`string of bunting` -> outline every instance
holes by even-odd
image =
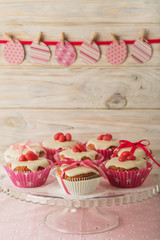
[[[107,62],[113,65],[117,65],[121,64],[126,60],[128,53],[127,45],[132,43],[131,53],[131,57],[137,62],[142,64],[150,60],[152,55],[152,51],[151,44],[156,43],[160,43],[160,39],[151,39],[147,40],[145,34],[146,36],[146,31],[142,28],[141,34],[138,39],[134,40],[126,40],[120,39],[113,33],[111,33],[113,41],[95,41],[97,35],[96,31],[91,38],[83,41],[68,41],[66,40],[64,32],[62,32],[61,41],[42,41],[43,35],[42,31],[38,35],[36,41],[20,41],[14,37],[12,37],[7,33],[3,33],[7,40],[0,40],[0,44],[5,44],[3,51],[3,55],[5,59],[9,64],[16,65],[21,64],[25,57],[25,51],[23,45],[30,45],[30,52],[29,54],[31,62],[38,65],[45,65],[50,61],[51,57],[51,51],[49,45],[55,45],[55,53],[54,53],[56,61],[61,65],[68,66],[74,63],[76,59],[77,54],[74,48],[75,45],[80,46],[79,55],[84,64],[94,64],[100,59],[101,53],[99,46],[104,45],[109,45],[105,52],[105,57]]]

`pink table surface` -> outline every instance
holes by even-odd
[[[78,235],[66,234],[55,232],[51,230],[44,224],[43,220],[45,215],[51,211],[54,207],[43,205],[25,202],[13,198],[9,196],[2,192],[0,192],[0,240],[29,240],[27,239],[36,240],[94,240],[98,239],[105,240],[142,240],[146,239],[151,240],[160,240],[160,194],[150,199],[140,202],[124,205],[119,206],[109,207],[110,210],[114,210],[120,217],[120,225],[116,228],[110,231],[103,233],[91,235]]]

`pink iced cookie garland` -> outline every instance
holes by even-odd
[[[61,65],[66,66],[68,66],[74,63],[76,59],[76,52],[72,45],[67,41],[64,41],[64,46],[62,45],[62,41],[59,41],[56,46],[55,51],[55,58],[57,62]]]
[[[106,51],[105,55],[108,62],[113,65],[118,65],[124,62],[127,56],[127,48],[126,44],[124,40],[121,39],[117,41],[120,43],[118,44],[114,41],[110,44]]]
[[[24,49],[22,45],[18,40],[14,38],[14,43],[13,43],[10,41],[8,41],[5,45],[3,52],[3,55],[5,59],[8,63],[13,65],[17,65],[22,64],[20,63],[24,60],[25,54]]]

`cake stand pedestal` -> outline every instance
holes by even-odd
[[[150,174],[141,187],[129,189],[122,189],[111,186],[108,181],[102,180],[100,184],[96,190],[93,194],[78,196],[68,195],[60,187],[55,177],[51,174],[48,178],[46,183],[42,187],[26,189],[15,187],[7,175],[2,175],[0,178],[0,187],[2,191],[14,198],[33,203],[45,205],[54,206],[52,211],[44,217],[44,221],[47,226],[52,230],[61,232],[65,233],[80,234],[91,234],[98,233],[113,229],[118,226],[119,222],[119,218],[117,214],[109,209],[110,206],[126,204],[131,203],[135,203],[152,197],[158,193],[160,189],[160,174]]]

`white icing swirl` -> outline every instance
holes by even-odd
[[[90,167],[80,166],[78,166],[69,170],[65,171],[65,174],[70,177],[77,176],[83,174],[87,174],[91,172],[96,173],[98,175],[99,175],[98,171],[97,171],[94,169]],[[63,164],[60,168],[61,171],[67,167],[71,165]],[[97,168],[98,170],[98,167]]]
[[[6,162],[10,162],[17,158],[19,154],[19,149],[14,149],[10,147],[11,148],[6,149],[6,151],[4,153],[4,159]],[[33,149],[36,150],[37,154],[39,155],[40,152],[44,152],[44,156],[43,157],[47,156],[46,155],[46,152],[42,147],[38,145],[33,144],[29,146]],[[26,148],[25,147],[22,153],[22,154],[26,154],[28,151],[32,151],[30,149]]]
[[[33,172],[37,171],[38,167],[42,167],[45,168],[49,166],[49,163],[47,159],[45,158],[39,158],[39,159],[32,161],[23,161],[13,160],[11,163],[11,168],[13,171],[16,167],[25,166]]]
[[[54,138],[51,138],[43,142],[43,146],[47,148],[56,149],[61,149],[59,148],[64,149],[66,149],[73,146],[77,144],[78,142],[74,140],[69,141],[59,142],[59,140],[54,140]]]
[[[142,158],[136,158],[136,160],[132,160],[128,161],[127,160],[123,162],[120,162],[118,159],[118,157],[117,157],[110,159],[105,165],[106,168],[108,168],[111,166],[114,166],[126,169],[131,169],[137,167],[138,169],[142,169],[146,168],[147,164],[146,166],[146,160]]]
[[[93,150],[87,149],[87,151],[85,152],[73,152],[73,150],[72,149],[68,149],[66,150],[65,150],[59,153],[60,157],[63,155],[67,158],[69,158],[73,159],[77,161],[80,161],[83,157],[87,156],[86,157],[92,160],[95,160],[95,158],[97,154],[97,152]]]
[[[90,139],[87,144],[88,147],[89,144],[93,144],[94,145],[96,149],[100,149],[101,150],[110,148],[111,146],[118,147],[119,145],[119,141],[115,139],[113,139],[110,141],[100,140],[94,139]]]

